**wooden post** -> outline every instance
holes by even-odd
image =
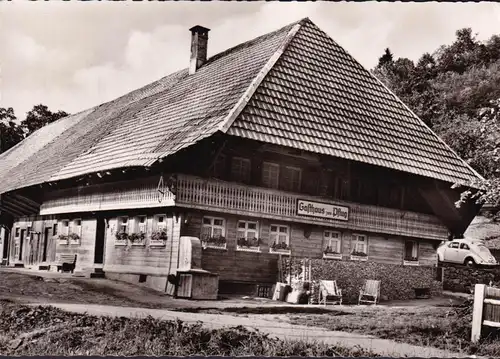
[[[481,330],[483,322],[483,312],[485,295],[486,285],[482,284],[476,284],[474,292],[474,299],[473,314],[472,323],[471,342],[475,343],[479,341],[481,334]]]

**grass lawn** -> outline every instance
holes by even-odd
[[[276,319],[294,324],[325,328],[331,330],[358,333],[425,347],[429,346],[450,351],[492,357],[500,357],[500,343],[498,339],[498,333],[490,333],[479,345],[475,345],[470,342],[472,313],[472,302],[466,302],[460,306],[426,306],[415,306],[401,307],[379,306],[360,307],[354,306],[334,307],[330,306],[326,309],[319,307],[271,307],[251,308],[247,307],[233,308],[182,308],[177,311],[183,311],[218,314],[230,314],[238,316],[245,316],[250,314],[273,315]]]
[[[377,356],[372,353],[357,349],[347,349],[337,346],[330,346],[302,341],[284,341],[272,338],[265,334],[240,327],[213,330],[204,328],[200,325],[187,324],[180,321],[163,321],[149,317],[145,319],[100,317],[65,312],[49,306],[30,307],[3,300],[0,304],[0,355],[18,356],[23,355],[49,355],[66,356],[83,355],[108,356],[112,355],[127,356],[183,356],[196,355],[211,356],[215,355],[234,356]]]
[[[294,315],[289,317],[290,323],[326,328],[326,329],[360,333],[422,346],[430,346],[451,351],[491,357],[500,357],[500,343],[498,339],[498,333],[491,332],[479,345],[470,343],[472,314],[472,302],[467,302],[461,307],[405,307],[394,308],[381,306],[361,308],[347,311],[337,310],[330,314],[316,315]]]

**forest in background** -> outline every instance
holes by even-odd
[[[474,195],[464,191],[464,198],[471,195],[479,200],[496,205],[500,205],[500,127],[500,35],[494,35],[486,41],[479,41],[470,28],[457,30],[453,44],[440,46],[434,53],[424,53],[416,63],[406,58],[396,58],[389,48],[385,50],[372,72],[459,155],[488,181],[474,183],[483,190]],[[0,108],[0,153],[9,149],[39,128],[69,114],[63,111],[52,112],[44,105],[35,105],[27,115],[26,119],[19,123],[12,108]]]
[[[440,46],[434,53],[425,53],[415,62],[406,58],[396,58],[390,49],[386,49],[372,72],[461,157],[479,173],[486,178],[486,182],[476,183],[483,191],[480,196],[465,192],[464,197],[471,196],[479,200],[498,205],[500,196],[500,126],[500,35],[494,35],[485,41],[479,41],[470,28],[457,30],[453,44]]]

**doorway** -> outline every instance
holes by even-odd
[[[47,260],[47,251],[49,238],[51,229],[50,227],[46,227],[44,231],[43,245],[42,258],[42,262],[46,262]]]
[[[21,261],[23,260],[24,238],[25,240],[26,229],[22,229],[20,235],[20,242],[19,253],[18,260]]]
[[[106,224],[104,216],[97,216],[96,235],[95,247],[94,258],[94,264],[103,264],[104,258],[104,248],[105,244]]]
[[[4,228],[4,232],[3,230],[4,235],[2,239],[3,245],[2,259],[5,260],[9,259],[8,258],[9,242],[10,244],[9,237],[11,237],[7,235],[7,229]]]

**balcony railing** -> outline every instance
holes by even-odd
[[[102,184],[56,191],[48,194],[41,207],[40,214],[44,215],[102,210],[148,208],[174,206],[195,208],[245,216],[266,218],[292,222],[300,222],[354,230],[432,239],[446,239],[448,231],[436,216],[343,201],[339,201],[234,183],[179,174],[175,186],[175,196],[165,186],[159,191],[159,176],[135,181]],[[316,211],[326,210],[324,214],[313,212],[306,206],[312,206]],[[301,200],[305,206],[299,209],[298,204]]]
[[[175,204],[179,206],[212,210],[220,212],[288,221],[325,225],[355,230],[433,239],[445,239],[448,233],[447,228],[434,216],[425,214],[341,201],[333,201],[320,198],[264,188],[244,185],[213,179],[208,179],[178,174]],[[323,218],[299,215],[297,206],[299,199],[323,205],[330,205],[348,208],[348,218],[337,219],[331,218]]]

